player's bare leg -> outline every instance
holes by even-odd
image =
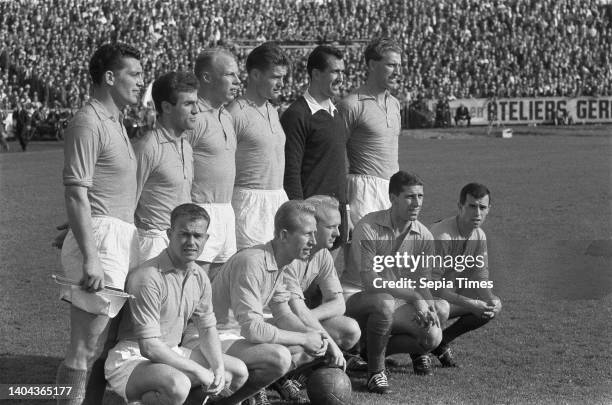
[[[245,340],[238,340],[227,350],[226,354],[240,359],[246,364],[249,374],[248,380],[241,388],[229,397],[222,399],[216,403],[220,405],[226,405],[238,403],[250,397],[287,373],[291,366],[291,355],[288,349],[284,346],[273,344],[256,344],[250,343]]]
[[[95,360],[100,356],[107,338],[110,318],[103,315],[95,315],[71,306],[70,322],[71,328],[70,339],[65,358],[58,368],[56,383],[59,385],[69,385],[73,386],[74,397],[70,399],[59,399],[57,403],[64,405],[72,405],[81,404],[85,397],[85,390],[88,379],[88,374]]]
[[[187,397],[191,388],[191,382],[188,376],[180,371],[168,365],[146,361],[136,366],[130,376],[126,385],[126,396],[129,401],[142,401],[145,405],[154,404],[182,404]]]
[[[414,370],[417,375],[431,375],[433,370],[428,353],[438,347],[442,339],[442,329],[441,325],[445,322],[448,316],[448,303],[443,300],[436,300],[435,305],[440,324],[430,326],[426,328],[419,324],[416,320],[416,310],[414,306],[410,304],[403,305],[396,310],[394,314],[394,320],[390,338],[387,347],[386,355],[391,355],[397,353],[408,353],[411,355]]]
[[[104,367],[108,353],[116,343],[117,332],[119,326],[120,316],[110,319],[108,331],[103,348],[99,356],[92,365],[86,389],[86,395],[83,404],[86,405],[102,405],[107,383],[106,381]]]
[[[223,363],[226,371],[225,376],[226,387],[232,392],[235,392],[243,386],[248,379],[249,373],[245,364],[237,358],[223,353]],[[192,351],[190,359],[200,364],[206,368],[210,369],[210,365],[208,361],[201,352],[201,350],[196,349]]]

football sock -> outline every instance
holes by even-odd
[[[447,347],[447,346],[445,343],[441,342],[439,346],[435,349],[431,351],[432,354],[436,356],[441,356],[439,355],[443,354]]]
[[[456,322],[444,329],[442,341],[439,347],[442,347],[447,345],[456,338],[461,335],[468,332],[476,329],[484,325],[489,322],[489,319],[485,319],[478,317],[473,314],[468,314],[460,317]]]
[[[385,368],[385,353],[389,339],[393,318],[383,313],[372,313],[368,318],[366,331],[367,343],[368,370],[381,370]]]
[[[60,386],[68,386],[72,387],[72,391],[70,393],[70,398],[62,399],[57,399],[57,405],[81,405],[85,397],[85,390],[87,382],[88,370],[79,370],[68,367],[62,362],[58,368],[56,379],[56,384]]]

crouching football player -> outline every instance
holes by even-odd
[[[314,206],[317,223],[316,244],[308,261],[294,261],[288,268],[287,276],[292,278],[299,284],[300,290],[297,299],[294,295],[289,303],[293,310],[304,323],[311,327],[318,328],[323,327],[335,343],[343,350],[348,350],[357,343],[361,334],[358,324],[354,319],[344,316],[345,306],[342,287],[336,271],[330,250],[333,246],[336,239],[340,234],[339,229],[341,222],[341,217],[338,200],[333,197],[320,195],[310,197],[306,201]]]
[[[123,316],[119,328],[119,342],[109,353],[105,366],[105,373],[111,389],[128,401],[141,401],[146,404],[183,404],[193,386],[200,386],[210,395],[218,394],[227,386],[231,392],[237,390],[247,381],[248,372],[244,363],[236,358],[223,354],[216,327],[216,321],[213,310],[211,285],[205,272],[195,262],[201,253],[207,238],[207,228],[210,220],[206,210],[190,202],[179,206],[172,211],[168,233],[169,245],[161,254],[145,262],[128,276],[126,291],[136,297],[130,303],[128,313]],[[191,350],[179,345],[186,323],[191,317],[199,330],[200,345]]]
[[[357,343],[361,334],[359,326],[354,319],[344,316],[345,304],[340,283],[330,251],[336,239],[340,234],[339,229],[341,222],[341,217],[338,200],[333,197],[322,195],[309,197],[306,202],[311,204],[315,210],[315,217],[317,222],[316,243],[308,260],[295,260],[288,265],[285,277],[287,286],[292,294],[289,304],[293,312],[302,322],[306,327],[323,332],[327,337],[331,352],[336,354],[330,357],[333,366],[346,368],[346,362],[342,352],[351,348]],[[301,386],[292,380],[280,380],[281,390],[287,392],[287,397],[295,398]]]
[[[422,260],[413,268],[399,262],[385,260],[385,265],[380,266],[380,258],[392,259],[398,256],[423,257],[434,254],[434,240],[428,229],[417,220],[423,201],[423,184],[418,176],[400,171],[391,176],[389,187],[390,209],[373,212],[364,216],[355,228],[347,268],[341,277],[346,300],[347,315],[358,320],[364,338],[362,342],[362,356],[368,360],[368,391],[385,394],[390,390],[385,369],[385,356],[397,353],[410,353],[414,370],[417,375],[429,375],[433,373],[429,352],[439,345],[442,333],[440,325],[448,315],[448,303],[442,300],[434,301],[430,291],[416,280],[423,278],[429,281],[431,269]]]
[[[458,318],[456,322],[444,329],[441,343],[432,353],[437,356],[443,366],[448,367],[457,366],[448,345],[459,336],[484,325],[501,312],[501,300],[492,293],[492,284],[489,280],[488,259],[486,237],[481,227],[485,220],[490,208],[490,192],[486,186],[476,183],[470,183],[461,189],[457,215],[443,220],[432,225],[431,231],[436,241],[436,254],[441,258],[453,257],[453,267],[436,267],[433,272],[433,279],[451,281],[454,288],[437,289],[437,295],[450,303],[449,319]]]

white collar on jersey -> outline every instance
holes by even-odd
[[[303,96],[313,115],[318,111],[321,110],[327,111],[330,115],[334,116],[335,112],[337,112],[337,109],[329,98],[321,103],[317,102],[311,95],[307,89]]]

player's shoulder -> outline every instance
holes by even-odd
[[[400,103],[398,98],[394,96],[391,92],[387,91],[387,96],[389,100],[393,102],[398,104]]]
[[[434,223],[430,227],[431,232],[437,240],[448,240],[453,239],[455,233],[456,223],[456,216],[450,216],[452,217],[445,218]]]
[[[434,238],[432,233],[424,224],[417,220],[414,220],[412,224],[413,229],[421,235],[421,239],[428,240],[433,240]]]
[[[155,133],[155,129],[148,129],[145,133],[138,137],[131,138],[131,142],[135,150],[138,149],[143,149],[152,144],[158,142],[158,139]]]
[[[383,210],[371,212],[362,217],[355,226],[353,234],[353,239],[366,240],[373,240],[387,234],[390,226],[389,210]]]
[[[316,252],[312,256],[309,260],[309,265],[321,266],[327,263],[332,263],[332,265],[334,261],[330,251],[328,250],[330,249],[323,248],[325,249],[321,249]]]
[[[300,96],[292,103],[289,106],[281,115],[281,120],[288,117],[298,117],[303,116],[310,112],[307,104],[303,96]]]
[[[349,108],[354,106],[358,104],[359,100],[359,89],[357,89],[352,91],[343,98],[337,103],[337,108]]]
[[[362,217],[356,225],[355,228],[359,227],[360,228],[372,228],[381,225],[385,225],[387,221],[388,214],[388,210],[382,210],[378,211],[374,211],[367,214]]]
[[[475,239],[480,240],[486,241],[486,235],[483,229],[479,227],[474,230],[473,233]]]
[[[249,265],[251,266],[264,263],[266,258],[266,245],[258,245],[251,247],[242,249],[235,253],[228,261],[227,266],[231,268],[235,268],[240,267],[244,265]]]
[[[161,274],[159,266],[159,255],[146,261],[134,269],[130,271],[128,278],[127,285],[131,288],[141,286],[154,285],[159,283],[161,279]]]
[[[140,158],[145,158],[151,161],[159,162],[162,157],[162,144],[164,140],[164,135],[159,131],[154,128],[148,131],[140,137],[132,139],[132,144],[135,154]]]
[[[203,290],[204,289],[206,285],[210,285],[211,283],[210,279],[206,271],[198,264],[194,262],[192,265],[192,270],[195,277],[199,285],[201,290]]]
[[[226,110],[233,116],[239,114],[245,110],[248,105],[248,102],[244,97],[240,96],[235,99],[229,104],[227,105]]]
[[[388,97],[389,101],[399,109],[401,106],[400,100],[395,97],[395,96],[390,93],[388,93]]]
[[[68,122],[68,129],[75,127],[90,127],[92,128],[99,124],[100,120],[93,107],[90,103],[85,103],[74,115]]]

